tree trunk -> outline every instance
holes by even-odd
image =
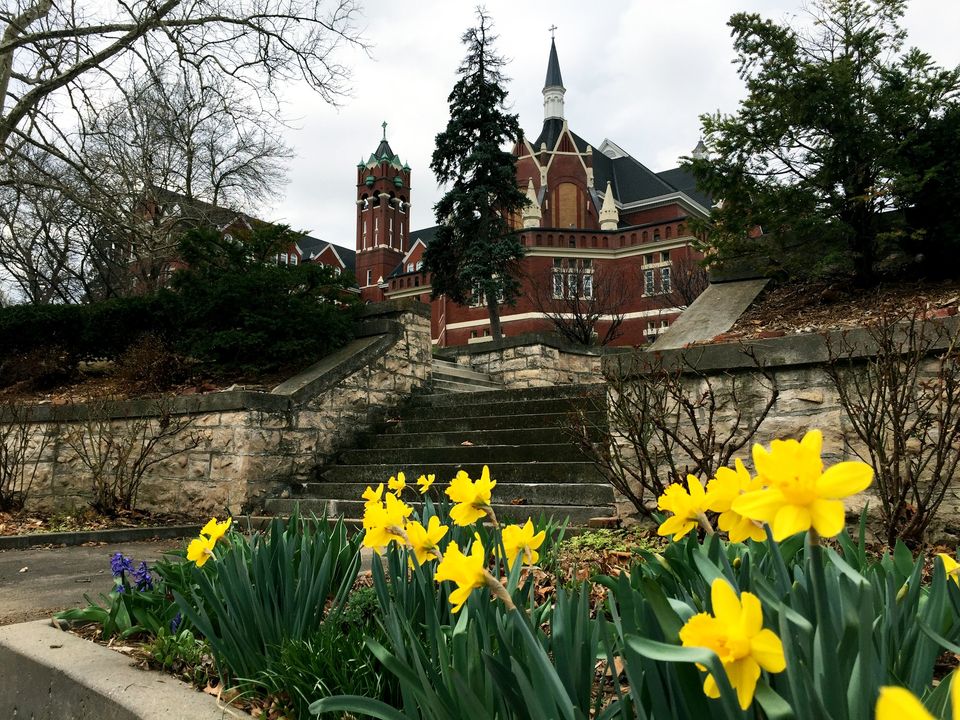
[[[498,306],[495,294],[488,294],[486,299],[490,320],[490,328],[491,336],[494,340],[498,340],[502,339],[502,332]]]

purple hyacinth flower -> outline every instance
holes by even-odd
[[[114,578],[119,577],[125,572],[130,573],[134,573],[133,563],[132,559],[124,556],[118,552],[112,556],[110,563],[111,563],[111,568]]]
[[[175,634],[178,630],[182,623],[182,615],[179,611],[176,615],[171,621],[169,625],[171,634]]]
[[[132,577],[136,584],[136,589],[142,592],[148,590],[153,590],[154,585],[152,576],[145,561],[141,561],[136,570],[132,572]]]

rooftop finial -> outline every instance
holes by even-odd
[[[382,124],[383,131],[383,135],[382,140],[386,142],[386,133],[387,123],[385,120]]]
[[[555,39],[555,32],[558,28],[554,23],[548,30],[550,31],[552,40]]]

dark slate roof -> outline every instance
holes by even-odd
[[[547,150],[553,150],[563,129],[563,119],[559,118],[550,118],[545,120],[540,134],[532,145],[535,152],[539,152],[542,144],[546,144]],[[580,152],[585,152],[589,143],[575,133],[571,132],[575,143]]]
[[[678,167],[658,173],[659,177],[703,206],[708,209],[712,208],[713,202],[709,195],[699,190],[696,186],[696,181],[692,174],[687,170],[681,167]]]
[[[429,245],[430,243],[436,235],[440,227],[438,224],[424,229],[413,231],[409,234],[410,246],[411,246],[418,240],[422,241],[425,245]]]
[[[354,250],[319,239],[302,233],[297,243],[304,261],[308,261],[317,256],[323,253],[326,248],[331,247],[334,249],[345,265],[345,269],[353,273],[356,266],[356,252]]]
[[[562,87],[563,85],[556,47],[554,39],[552,39],[544,87],[558,86]]]
[[[411,232],[409,236],[410,247],[418,240],[428,246],[436,235],[440,226],[437,225]],[[401,263],[389,274],[388,279],[406,274],[405,265]]]
[[[378,146],[374,154],[379,159],[385,155],[387,158],[392,159],[394,156],[394,154],[388,143],[387,139],[383,139]]]
[[[616,200],[623,204],[674,193],[677,189],[634,158],[630,156],[610,158],[598,150],[593,151],[594,187],[601,196],[605,192],[607,182],[610,181]]]

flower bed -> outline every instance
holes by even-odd
[[[402,473],[365,492],[364,534],[350,537],[342,525],[294,517],[248,539],[227,522],[210,521],[181,558],[152,568],[115,558],[116,589],[100,605],[64,614],[67,619],[99,621],[107,634],[146,636],[175,656],[181,637],[205,644],[225,687],[266,698],[259,706],[264,717],[365,716],[389,719],[506,718],[872,718],[951,717],[960,695],[952,668],[943,668],[944,653],[960,653],[960,566],[948,555],[930,564],[901,545],[878,556],[866,550],[864,522],[853,537],[844,528],[844,499],[868,487],[873,471],[861,462],[823,467],[819,432],[803,437],[753,449],[753,473],[740,461],[703,484],[697,477],[669,487],[659,502],[666,516],[658,532],[673,539],[662,549],[648,547],[582,582],[549,573],[556,564],[564,527],[538,519],[501,527],[491,507],[497,483],[486,471],[476,480],[461,472],[442,491],[431,475],[409,484]],[[368,588],[357,587],[361,544],[378,554]]]

